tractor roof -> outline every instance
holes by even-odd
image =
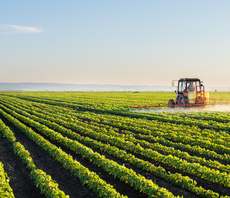
[[[200,79],[198,78],[181,78],[179,81],[179,82],[184,81],[200,81]]]

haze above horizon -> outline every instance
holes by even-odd
[[[135,0],[99,1],[88,0],[82,1],[62,1],[58,0],[42,1],[11,0],[13,1],[2,1],[0,9],[0,63],[1,67],[0,82],[16,83],[20,82],[92,84],[137,85],[159,85],[168,86],[174,80],[185,77],[197,77],[203,80],[205,86],[220,87],[230,87],[230,59],[229,55],[230,43],[230,26],[228,22],[230,15],[230,2],[226,0],[220,1],[207,0],[201,1],[196,0],[192,1],[166,0],[162,1],[150,0],[139,1]]]

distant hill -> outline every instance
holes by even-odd
[[[48,83],[0,83],[0,91],[174,91],[175,89],[174,87],[168,86],[163,86],[157,85],[153,86],[141,85],[128,85],[130,86],[124,85],[114,85],[106,84],[108,85],[90,84],[68,84]],[[217,87],[211,88],[213,87],[207,87],[206,90],[211,91],[216,91],[214,90],[221,91],[230,91],[230,87]]]
[[[1,91],[5,90],[10,91],[57,91],[106,91],[173,91],[172,87],[166,86],[150,86],[134,85],[130,86],[124,85],[111,85],[87,84],[81,85],[83,84],[68,84],[48,83],[0,83],[0,89]]]

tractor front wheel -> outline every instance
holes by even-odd
[[[175,103],[173,99],[170,99],[168,102],[168,108],[174,108],[176,106],[172,106],[170,105],[175,105]]]

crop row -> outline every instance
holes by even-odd
[[[230,136],[227,132],[221,131],[215,132],[214,130],[206,129],[202,130],[198,128],[198,126],[192,124],[190,127],[183,124],[187,123],[182,120],[181,119],[180,125],[161,122],[163,117],[163,121],[168,121],[173,120],[173,122],[177,122],[178,118],[166,115],[152,114],[148,116],[149,115],[143,114],[145,115],[127,112],[118,112],[117,114],[121,115],[138,117],[143,118],[145,119],[150,117],[154,117],[154,119],[159,116],[159,120],[151,120],[151,121],[140,119],[137,120],[133,119],[125,118],[120,116],[116,116],[101,114],[96,114],[94,120],[97,122],[102,122],[106,124],[112,124],[115,126],[121,128],[125,128],[129,130],[133,130],[134,129],[139,130],[140,126],[147,131],[161,131],[164,133],[169,130],[173,131],[173,135],[190,136],[188,137],[196,139],[199,138],[200,140],[204,139],[205,142],[208,141],[212,142],[216,144],[225,145],[226,147],[230,147]],[[81,115],[80,115],[83,119],[88,117],[88,113],[87,115],[81,113]],[[165,119],[168,117],[170,119]],[[107,118],[104,117],[107,116]],[[112,123],[111,122],[112,119]]]
[[[184,152],[180,152],[180,151],[174,149],[173,147],[178,148],[192,152],[202,154],[209,157],[215,158],[221,160],[229,161],[230,157],[230,156],[226,154],[224,155],[217,154],[216,152],[208,150],[208,149],[201,148],[200,146],[192,146],[188,144],[186,145],[181,143],[173,142],[159,136],[155,137],[151,135],[137,134],[130,133],[132,134],[127,136],[121,136],[127,140],[131,140],[131,138],[134,143],[136,141],[142,145],[147,146],[154,149],[158,148],[160,150],[165,152],[169,154],[175,155],[181,158],[187,159],[191,162],[195,162],[200,163],[207,166],[224,171],[229,172],[229,165],[225,166],[216,161],[208,160],[203,159],[195,156],[191,156]],[[101,132],[106,131],[104,128],[98,128],[92,127],[93,122],[90,122],[89,126],[85,124],[85,123],[79,122],[78,121],[78,125],[85,125],[85,127],[93,129]],[[157,144],[149,144],[148,142],[144,142],[139,140],[134,140],[136,139],[132,137],[134,136],[140,138],[157,142],[169,146],[167,147]],[[52,116],[52,114],[51,113],[47,113],[46,111],[39,115],[39,114],[31,110],[26,110],[29,112],[33,114],[38,115],[46,119],[46,115]],[[57,111],[55,114],[55,120],[58,116],[62,117],[63,120],[66,116],[60,115],[58,115]],[[71,117],[69,113],[68,118],[68,122],[74,119]],[[111,135],[116,136],[117,133],[114,133]],[[76,118],[73,122],[77,122]],[[112,133],[111,129],[109,133]]]
[[[56,130],[80,141],[87,145],[92,146],[110,154],[138,167],[155,174],[155,175],[173,183],[186,189],[191,191],[200,196],[205,197],[210,197],[211,195],[215,195],[215,193],[210,190],[206,190],[201,187],[196,187],[196,182],[189,178],[190,177],[185,177],[180,174],[176,173],[176,174],[167,173],[162,167],[156,167],[152,164],[146,161],[137,158],[133,155],[131,154],[127,154],[127,152],[123,150],[121,150],[116,147],[96,141],[90,138],[82,136],[67,129],[61,126],[57,125],[54,121],[61,123],[63,124],[61,125],[69,126],[70,123],[46,116],[46,120],[21,112],[23,114],[24,114],[32,119],[44,124]],[[91,134],[89,133],[86,134],[94,137],[98,139],[107,141],[108,139],[102,138],[106,136],[101,135],[98,133],[91,132]],[[70,128],[79,128],[79,125],[75,124],[76,125],[71,125],[72,127]]]
[[[130,185],[151,197],[151,196],[164,197],[174,197],[172,193],[165,189],[157,186],[156,184],[142,176],[137,174],[131,169],[129,169],[124,166],[122,166],[111,160],[107,159],[103,156],[98,153],[94,152],[89,148],[83,145],[76,141],[70,140],[72,139],[65,138],[60,134],[39,123],[34,121],[31,119],[27,118],[7,109],[1,105],[2,108],[8,111],[13,115],[24,122],[34,127],[38,130],[51,138],[51,139],[56,141],[68,148],[79,154],[84,158],[88,159],[91,162],[104,169],[105,171],[124,182],[130,184]]]
[[[136,117],[143,117],[147,118],[161,121],[174,123],[181,124],[193,125],[206,128],[230,131],[230,123],[223,123],[217,122],[213,120],[207,119],[200,120],[194,119],[189,118],[188,116],[184,117],[173,115],[153,113],[149,114],[136,112],[129,112],[123,111],[128,109],[129,106],[135,106],[136,103],[130,104],[130,98],[126,101],[121,98],[115,102],[119,103],[123,103],[123,104],[120,108],[116,108],[118,105],[113,103],[113,108],[111,108],[112,104],[111,97],[106,98],[102,98],[100,94],[92,99],[91,97],[87,98],[77,97],[78,101],[74,98],[69,98],[65,96],[65,100],[63,100],[63,96],[59,95],[56,97],[50,97],[53,96],[57,96],[54,94],[50,95],[43,94],[43,97],[37,95],[33,95],[33,93],[30,97],[26,96],[20,95],[16,97],[27,99],[38,102],[43,102],[48,104],[57,105],[68,107],[73,107],[71,108],[79,109],[107,112],[114,113],[120,115],[124,115]],[[151,102],[152,104],[156,104],[159,102],[165,101],[163,97]],[[141,101],[147,102],[143,97]],[[151,104],[149,103],[143,103],[142,105]],[[115,98],[112,97],[114,101]],[[126,103],[128,105],[123,105]],[[120,97],[122,97],[121,95],[120,93]]]
[[[46,174],[45,172],[40,169],[37,169],[30,154],[28,150],[25,149],[23,145],[18,142],[16,142],[16,139],[12,131],[0,120],[0,130],[4,137],[6,137],[11,144],[13,145],[14,153],[18,155],[19,157],[26,165],[30,170],[31,177],[34,181],[35,185],[40,188],[42,194],[45,194],[46,197],[54,197],[67,198],[70,196],[66,196],[65,193],[58,188],[58,184],[53,180],[52,180],[51,176]]]
[[[181,117],[186,117],[198,119],[205,120],[211,120],[219,122],[221,122],[225,123],[230,122],[230,114],[227,112],[198,112],[200,113],[196,112],[188,112],[190,113],[184,112],[176,112],[178,113],[174,113],[173,115],[177,115]],[[225,107],[223,104],[223,108]],[[221,110],[221,107],[220,108]]]
[[[216,137],[202,139],[199,135],[194,137],[187,131],[194,131],[194,130],[188,128],[187,127],[183,129],[183,126],[168,127],[163,124],[161,126],[157,125],[157,130],[149,128],[155,126],[155,122],[150,124],[149,121],[143,120],[137,119],[139,120],[135,120],[128,118],[119,118],[115,116],[105,115],[97,115],[90,113],[85,112],[83,113],[73,112],[68,112],[68,116],[66,113],[61,113],[55,111],[55,116],[64,117],[69,119],[78,118],[90,121],[89,128],[92,128],[91,124],[98,122],[115,127],[120,127],[123,129],[135,132],[136,133],[142,133],[137,135],[138,136],[144,138],[150,137],[153,141],[177,148],[211,157],[218,159],[229,161],[230,157],[228,154],[222,155],[216,153],[215,151],[225,153],[229,153],[230,149],[223,145],[222,146],[222,142],[227,143],[226,139],[221,140],[217,133],[215,133]],[[214,132],[207,129],[202,131],[196,131],[202,135],[206,133],[212,133]],[[46,110],[46,114],[51,116],[54,112],[50,113]],[[42,110],[37,109],[35,110],[43,114]],[[180,127],[182,128],[180,133],[179,131]],[[29,113],[33,113],[32,109]],[[213,144],[211,141],[217,142]],[[175,128],[177,129],[175,132]],[[51,109],[48,110],[51,111]]]
[[[6,113],[2,110],[0,108],[0,113],[9,121],[12,123],[23,132],[31,139],[35,142],[43,149],[46,151],[58,161],[63,165],[63,167],[70,171],[75,177],[79,178],[82,183],[86,185],[95,192],[98,196],[103,197],[113,196],[114,197],[125,197],[116,191],[112,185],[108,184],[103,180],[95,173],[90,171],[79,163],[79,162],[73,159],[74,158],[63,151],[63,150],[52,144],[47,140],[45,139],[40,135],[36,133],[30,128],[18,121],[17,119]]]
[[[163,128],[172,129],[175,131],[183,131],[183,133],[189,133],[189,135],[196,136],[200,135],[201,138],[203,136],[204,136],[203,132],[201,136],[201,130],[195,126],[189,127],[190,126],[180,125],[171,124],[169,123],[165,124],[161,122],[158,122],[154,120],[151,120],[151,122],[149,122],[146,120],[142,120],[143,123],[140,123],[140,118],[138,121],[139,126],[141,124],[146,126],[146,129],[154,129],[158,130],[162,128],[161,126],[163,125],[165,127]],[[122,117],[120,116],[113,116],[113,118],[111,114],[110,119],[114,119],[112,120],[116,119],[116,121],[121,122],[122,122]],[[215,134],[216,137],[218,134],[218,138],[226,138],[226,137],[226,133],[222,133],[224,134],[218,132],[218,133]],[[137,116],[137,117],[139,116],[143,118],[146,118],[143,116],[147,114],[141,115],[127,112],[125,113],[123,111],[123,114],[132,115],[132,114]],[[52,107],[50,106],[51,109],[54,113],[56,108],[58,110],[64,108],[62,107],[52,106]],[[101,116],[105,116],[103,115],[96,114],[95,118],[96,120],[94,121],[99,121],[101,120]],[[130,121],[132,124],[136,122],[136,120],[134,119],[129,119],[129,123]],[[228,134],[227,137],[229,137],[229,139],[223,139],[227,142],[229,142],[230,137]],[[40,103],[39,102],[39,107],[41,104],[44,108],[44,105]],[[211,131],[211,134],[215,132],[213,131]],[[151,114],[151,116],[155,115],[156,114]],[[204,135],[210,135],[207,133],[207,134]],[[212,138],[213,138],[213,136],[209,137]],[[36,105],[35,103],[32,105]],[[85,114],[81,115],[84,116],[84,115]],[[97,116],[98,118],[98,119],[96,118]],[[116,118],[120,117],[119,118],[119,119]],[[68,116],[67,114],[66,116]],[[160,116],[159,114],[158,116]],[[167,116],[166,114],[165,116]],[[208,132],[210,132],[209,130]],[[70,112],[70,109],[69,110]],[[69,112],[68,113],[69,115]]]
[[[147,136],[146,135],[146,137],[147,137]]]
[[[230,141],[230,135],[225,133],[224,131],[220,132],[216,132],[212,130],[207,129],[201,130],[195,126],[191,127],[183,125],[178,125],[166,123],[163,123],[155,121],[151,121],[140,119],[132,119],[124,117],[101,114],[85,113],[79,113],[75,111],[73,112],[69,111],[65,114],[65,118],[71,116],[71,114],[78,118],[91,120],[93,121],[111,125],[111,126],[133,131],[139,132],[147,134],[151,134],[155,136],[160,136],[172,141],[178,142],[180,138],[183,143],[188,143],[192,145],[196,145],[204,148],[213,150],[213,147],[216,151],[224,153],[228,153],[228,148],[225,147],[230,147],[229,139]],[[53,109],[48,110],[53,112],[51,113],[59,113]],[[53,107],[54,108],[60,109],[61,108]]]
[[[13,191],[9,183],[10,180],[6,172],[5,172],[3,163],[0,160],[0,197],[16,198],[15,197]]]
[[[35,92],[25,92],[27,93],[19,92],[1,92],[2,95],[7,95],[9,96],[23,98],[23,99],[37,101],[50,104],[53,103],[59,104],[59,105],[68,107],[70,105],[75,108],[87,109],[96,110],[100,110],[104,111],[105,110],[120,109],[125,110],[129,108],[130,106],[135,105],[156,104],[163,101],[168,102],[167,98],[170,98],[173,93],[159,92],[148,92],[137,94],[130,92],[55,92],[57,93],[51,92],[39,92],[39,95]]]
[[[98,137],[100,136],[105,138],[101,140],[104,140],[111,143],[108,138],[110,137],[103,134],[99,135],[97,134],[99,133],[93,133],[93,132],[90,134]],[[122,146],[120,145],[125,145],[126,150],[128,148],[127,143],[123,141],[124,142],[119,141],[122,142],[118,145]],[[32,119],[36,119],[36,117],[35,116],[31,116],[28,114],[24,114],[28,116],[26,117],[31,117]],[[54,125],[53,121],[52,124],[50,121],[50,125],[57,129],[58,127]],[[138,146],[134,146],[133,144],[133,148],[132,151],[137,150]],[[43,122],[49,125],[49,121],[45,120],[43,120]],[[143,153],[147,153],[142,149],[142,151],[140,151],[140,148],[138,153],[141,154],[143,150]],[[79,130],[79,126],[75,125],[74,127],[75,129],[78,128]],[[87,129],[84,129],[83,127],[82,131],[84,131],[84,134]],[[219,178],[220,180],[220,176],[221,174],[226,175],[225,173],[220,173]],[[63,128],[61,127],[59,127],[62,132],[63,132]],[[197,168],[195,169],[200,169],[201,167],[201,166]],[[67,126],[69,126],[69,123],[66,123]],[[160,155],[155,158],[155,160],[160,156]],[[115,140],[120,140],[117,138],[115,138]],[[213,171],[211,171],[210,170],[208,174],[211,174],[209,173]],[[42,119],[39,119],[39,121],[42,121]],[[48,116],[47,119],[50,119]],[[210,177],[214,177],[213,175]],[[89,134],[89,133],[90,132],[86,133]],[[21,113],[23,113],[22,111]],[[56,120],[57,122],[57,119]],[[131,145],[132,147],[132,144]]]
[[[176,115],[161,114],[153,113],[143,113],[131,112],[127,112],[117,111],[117,114],[135,117],[142,118],[146,118],[152,120],[152,119],[160,121],[174,123],[187,125],[192,126],[196,126],[204,128],[222,130],[224,130],[230,133],[230,123],[223,123],[212,120],[208,120],[202,119],[204,120],[197,119],[193,119],[186,116],[187,117],[183,117]]]
[[[171,146],[164,146],[162,144],[156,143],[151,143],[141,140],[137,139],[132,136],[135,136],[140,137],[146,139],[156,140],[156,137],[155,137],[148,135],[137,134],[133,134],[130,132],[127,133],[132,135],[125,136],[114,132],[113,133],[110,129],[109,134],[115,136],[119,136],[135,143],[139,143],[140,145],[161,151],[162,151],[169,154],[174,155],[183,159],[185,159],[192,162],[200,163],[207,166],[227,172],[229,172],[230,168],[229,164],[226,166],[216,161],[208,160],[208,161],[203,158],[198,157],[194,156],[190,156],[188,153],[179,151],[180,150],[175,150],[173,146],[179,143],[175,143],[171,142]],[[90,122],[90,126],[85,123],[80,122],[77,120],[73,120],[75,121],[73,122],[78,124],[78,126],[82,126],[88,128],[92,128],[90,129],[98,131],[102,132],[107,133],[109,132],[104,128],[94,127],[92,127],[93,122]],[[213,154],[216,154],[216,157],[223,160],[224,159],[228,161],[229,161],[229,155],[221,155],[217,154],[212,151],[205,150],[205,153],[209,156],[213,156]],[[44,118],[46,118],[48,114],[47,115],[44,111],[43,114],[34,112],[35,111],[27,110],[28,112]],[[190,148],[189,152],[194,150],[194,149],[193,147],[180,144],[182,148]],[[196,152],[197,150],[200,154],[202,151],[202,149],[198,147],[199,148],[195,148]],[[52,121],[56,121],[57,117],[61,118],[56,114],[54,120]],[[161,140],[162,143],[165,143],[165,139]],[[15,106],[13,107],[11,106],[12,110],[13,109],[17,108]],[[69,124],[73,121],[69,120],[68,120]],[[170,141],[167,141],[169,145]],[[64,119],[62,115],[61,117]]]
[[[43,112],[43,114],[34,112],[35,111],[27,110],[28,112],[37,115],[33,116],[27,114],[23,111],[20,111],[14,106],[7,105],[12,109],[17,110],[20,114],[24,114],[25,116],[29,116],[33,119],[43,123],[46,124],[45,120],[39,119],[36,117],[37,116],[53,121],[54,122],[58,122],[63,125],[70,127],[73,129],[77,128],[75,126],[75,125],[84,127],[88,129],[96,130],[98,132],[102,132],[106,134],[108,134],[115,137],[121,137],[133,142],[133,143],[140,144],[141,146],[150,148],[154,150],[162,151],[165,153],[170,154],[189,161],[199,163],[206,166],[224,171],[228,173],[230,172],[230,166],[228,165],[224,165],[216,161],[209,160],[205,160],[205,158],[203,158],[195,156],[190,156],[187,152],[183,152],[179,150],[175,150],[174,147],[164,146],[162,144],[158,143],[150,143],[146,141],[137,139],[133,137],[134,134],[126,136],[112,131],[108,131],[104,128],[94,127],[92,122],[91,121],[89,125],[85,123],[77,121],[79,120],[73,120],[75,121],[68,120],[68,124],[65,123],[67,122],[60,121],[62,120],[57,121],[57,118],[61,118],[56,114],[56,116],[54,117]],[[154,137],[148,135],[143,138],[147,139],[153,139]],[[143,135],[136,135],[139,137],[143,137]],[[210,152],[209,155],[213,155],[213,152]],[[64,120],[63,116],[62,117]]]
[[[94,115],[99,119],[101,123],[107,124],[115,127],[128,130],[146,134],[151,134],[151,135],[164,137],[165,139],[172,140],[176,142],[188,143],[192,145],[196,145],[216,151],[224,153],[229,153],[229,149],[230,145],[229,140],[230,140],[230,136],[224,132],[221,133],[206,129],[202,130],[197,130],[197,128],[184,127],[183,125],[167,126],[171,124],[165,123],[158,123],[155,121],[148,121],[141,119],[134,119],[115,116],[112,117],[108,115]],[[75,113],[75,116],[88,119],[93,120],[95,119],[90,119],[88,115],[84,114],[83,116],[79,114]]]

